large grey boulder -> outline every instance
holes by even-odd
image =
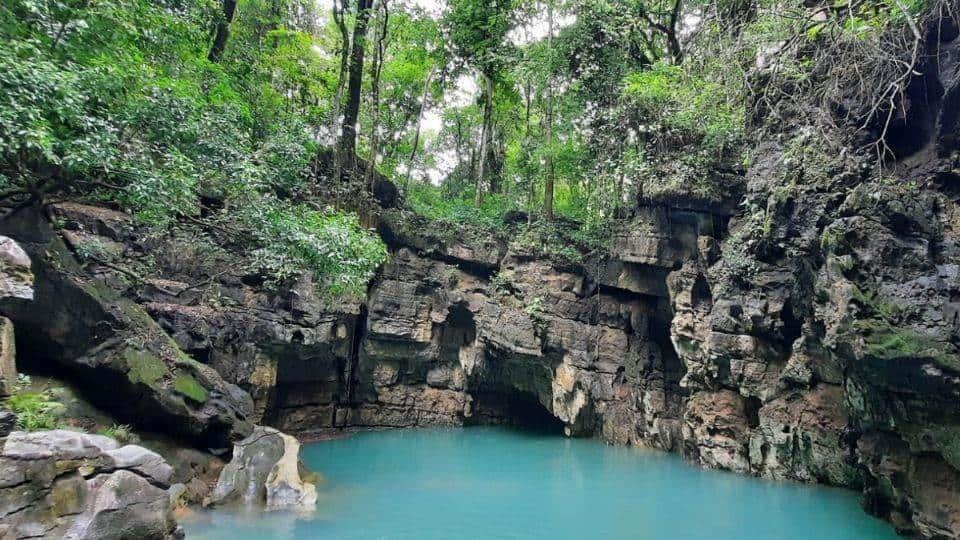
[[[273,428],[258,426],[249,437],[234,445],[233,458],[223,469],[210,500],[211,504],[223,504],[233,502],[241,502],[247,505],[264,505],[269,509],[292,508],[313,509],[316,502],[316,489],[313,483],[303,481],[300,476],[299,443],[296,439]]]
[[[167,491],[172,469],[159,455],[139,446],[121,446],[111,438],[62,430],[37,432],[13,432],[7,438],[0,453],[0,538],[87,539],[114,539],[165,540],[183,537],[174,519]]]

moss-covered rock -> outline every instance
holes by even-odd
[[[197,403],[202,403],[206,401],[208,396],[206,390],[197,381],[193,376],[188,373],[180,372],[175,378],[173,387],[175,391]]]
[[[167,366],[159,358],[147,351],[131,348],[127,348],[123,353],[123,357],[126,361],[129,368],[127,375],[131,382],[136,383],[141,383],[151,386],[157,383],[167,372]]]
[[[8,298],[0,302],[0,312],[15,322],[19,342],[31,357],[56,362],[78,387],[88,389],[90,400],[125,422],[167,432],[203,447],[225,447],[250,433],[253,405],[250,396],[240,388],[224,381],[216,371],[197,362],[184,353],[143,308],[86,272],[56,232],[52,230],[42,213],[26,210],[15,219],[4,222],[5,232],[20,240],[33,259],[36,284],[34,300],[30,302]]]

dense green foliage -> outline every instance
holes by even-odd
[[[333,211],[314,211],[298,200],[312,185],[309,166],[318,148],[313,136],[314,127],[322,122],[330,92],[329,61],[313,49],[320,39],[293,26],[286,13],[304,6],[252,0],[241,1],[224,60],[219,64],[207,60],[211,22],[218,17],[217,4],[202,0],[157,2],[144,0],[46,1],[15,0],[0,7],[0,28],[6,46],[0,50],[0,89],[5,101],[0,111],[0,180],[9,191],[29,194],[72,193],[118,203],[151,226],[162,227],[181,217],[200,217],[203,197],[218,201],[219,212],[205,212],[256,248],[251,270],[268,270],[279,277],[301,269],[311,270],[331,293],[359,293],[385,255],[385,248],[352,218]]]
[[[359,190],[338,158],[332,175],[320,175],[317,156],[336,143],[347,105],[359,111],[356,153],[401,187],[409,207],[428,218],[483,229],[523,226],[514,236],[548,244],[602,245],[603,231],[638,200],[693,199],[710,204],[733,202],[730,181],[742,172],[748,123],[756,128],[792,120],[797,99],[821,99],[820,113],[829,115],[849,85],[869,88],[847,109],[852,117],[889,115],[896,96],[912,43],[910,28],[925,1],[873,1],[815,6],[795,0],[484,0],[337,2],[307,0],[239,0],[230,12],[227,0],[9,0],[0,7],[0,191],[7,208],[69,195],[114,203],[158,230],[185,220],[224,234],[248,248],[250,270],[280,280],[305,270],[331,295],[358,294],[386,256],[385,248],[350,212],[358,208],[329,195]],[[360,6],[369,6],[364,55],[349,54]],[[853,74],[835,65],[839,54],[863,67]],[[348,76],[360,72],[360,93],[346,90]],[[874,133],[881,152],[885,132]]]

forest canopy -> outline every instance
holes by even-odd
[[[770,91],[835,100],[843,88],[819,86],[830,51],[875,58],[874,88],[860,108],[881,117],[904,84],[901,65],[915,43],[910,30],[923,0],[848,0],[815,6],[798,0],[45,0],[7,0],[0,8],[0,196],[6,212],[71,196],[112,203],[159,231],[185,219],[222,232],[251,246],[251,267],[281,279],[307,269],[331,295],[360,294],[387,253],[381,240],[362,226],[353,207],[327,195],[332,190],[369,189],[381,174],[398,186],[409,208],[426,217],[463,227],[498,228],[507,212],[521,211],[529,231],[549,235],[557,222],[572,223],[585,250],[602,244],[607,225],[638,200],[684,196],[711,205],[731,197],[729,177],[738,175],[749,157],[743,153],[746,126],[781,121],[789,115]],[[882,154],[884,132],[873,141]]]

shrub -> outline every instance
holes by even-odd
[[[125,424],[117,424],[115,423],[99,431],[99,434],[112,438],[122,445],[131,444],[138,442],[139,438],[134,432],[132,426]]]
[[[6,399],[5,403],[8,408],[17,415],[17,428],[26,431],[48,430],[62,427],[63,405],[55,400],[54,393],[50,390],[44,390],[39,392],[22,391],[13,395]]]

